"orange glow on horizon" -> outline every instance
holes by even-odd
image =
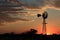
[[[47,35],[58,34],[59,34],[59,30],[58,29],[55,25],[51,24],[47,24]],[[42,27],[41,27],[36,30],[38,31],[37,34],[42,34]],[[39,27],[39,26],[38,25],[38,27]]]

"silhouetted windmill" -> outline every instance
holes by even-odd
[[[45,11],[42,15],[43,21],[43,26],[42,30],[43,34],[47,34],[46,25],[46,23],[47,25],[46,20],[48,16],[48,13]],[[40,17],[41,15],[41,14],[37,14],[37,17]]]
[[[46,20],[48,16],[48,13],[45,11],[42,16],[43,18],[43,29],[42,30],[43,34],[47,34],[46,25],[46,23],[47,25]]]

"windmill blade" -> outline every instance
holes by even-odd
[[[45,11],[42,16],[45,20],[48,16],[48,13]]]

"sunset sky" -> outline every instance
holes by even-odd
[[[31,29],[35,29],[39,32],[37,32],[38,34],[42,33],[42,29],[43,23],[42,25],[43,21],[42,19],[44,18],[40,17],[38,19],[37,14],[41,14],[41,16],[43,12],[46,11],[47,11],[48,15],[48,18],[46,19],[47,25],[47,33],[50,34],[60,34],[60,0],[11,0],[7,1],[3,0],[0,0],[0,34],[4,33],[8,33],[12,32],[16,33],[20,33],[28,31]],[[12,7],[7,7],[7,5],[10,6]],[[2,7],[2,5],[3,5],[3,6]],[[13,7],[14,6],[16,7]],[[17,7],[18,6],[20,7]]]

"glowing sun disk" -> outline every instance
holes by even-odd
[[[49,33],[47,33],[47,35],[52,35]]]

